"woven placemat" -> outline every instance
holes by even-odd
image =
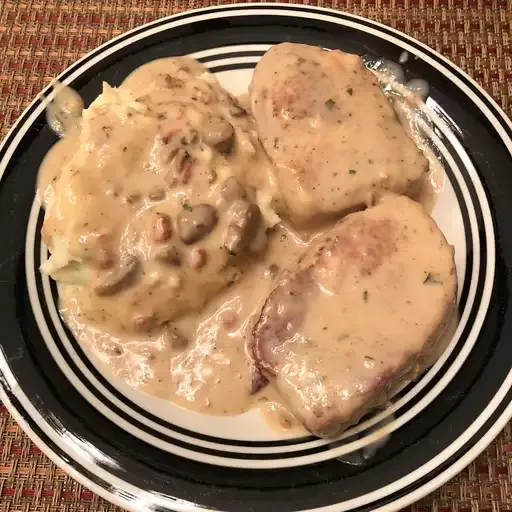
[[[166,15],[194,8],[217,4],[216,0],[102,0],[28,0],[0,1],[0,137],[4,137],[12,124],[37,93],[56,75],[78,58],[113,37],[132,28]],[[325,1],[303,3],[335,8],[362,15],[394,27],[424,42],[455,62],[477,80],[512,118],[512,0],[391,0]],[[29,440],[4,407],[0,405],[0,512],[111,512],[120,510],[75,482],[46,458]],[[509,424],[497,440],[473,463],[449,483],[411,507],[415,511],[512,511],[512,424]]]

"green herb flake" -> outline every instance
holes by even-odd
[[[279,148],[279,139],[278,137],[274,137],[273,142],[273,146],[275,149]]]
[[[348,89],[347,87],[347,92],[351,97],[353,94],[353,89],[354,88],[350,87]]]
[[[366,304],[368,301],[368,292],[366,289],[363,293],[363,300]]]
[[[185,203],[182,205],[184,210],[191,212],[193,211],[193,207],[188,203]]]
[[[349,172],[350,175],[354,175],[358,172],[354,169],[350,169]]]
[[[325,107],[330,111],[334,108],[335,104],[335,101],[332,99],[330,99],[325,102]]]
[[[438,274],[435,274],[428,272],[423,282],[423,284],[442,284],[442,282],[440,279]]]

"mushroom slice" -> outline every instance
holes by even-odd
[[[130,255],[123,260],[122,259],[117,267],[106,275],[102,282],[94,287],[95,295],[104,296],[109,296],[114,295],[129,287],[134,283],[137,270],[139,266],[139,261],[136,256]]]
[[[233,176],[229,176],[222,184],[220,192],[223,198],[227,201],[232,201],[240,198],[245,199],[247,194],[245,189],[240,183],[237,178]]]
[[[221,153],[228,153],[232,150],[234,143],[234,128],[230,123],[222,119],[220,120],[213,120],[207,123],[203,132],[203,140],[210,146],[216,149]]]
[[[224,238],[224,246],[231,255],[238,255],[254,240],[260,228],[262,221],[261,213],[257,205],[246,200],[241,199],[234,202],[232,209],[234,212],[233,220],[229,225]]]
[[[198,205],[190,206],[190,210],[185,210],[179,213],[177,221],[179,237],[186,245],[191,244],[203,238],[213,230],[218,220],[217,210],[212,206],[208,204],[200,204]]]

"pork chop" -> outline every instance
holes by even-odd
[[[428,161],[405,132],[393,109],[381,90],[375,75],[366,68],[359,56],[338,51],[326,51],[318,47],[288,43],[282,43],[271,48],[262,58],[255,69],[250,89],[252,109],[260,138],[268,155],[275,165],[276,179],[286,212],[296,224],[347,212],[372,203],[374,197],[384,190],[406,195],[414,193],[415,185],[428,168]]]
[[[412,380],[430,364],[438,341],[454,309],[457,285],[453,250],[434,221],[419,204],[405,197],[386,197],[377,206],[345,217],[297,262],[295,266],[283,273],[265,303],[253,333],[253,356],[258,367],[275,387],[291,411],[310,432],[322,437],[335,437],[373,408],[384,404],[403,384]]]

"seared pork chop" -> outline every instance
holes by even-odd
[[[419,204],[403,196],[386,198],[375,207],[345,217],[297,262],[296,266],[282,274],[266,302],[254,330],[253,355],[258,367],[276,388],[291,411],[312,433],[324,437],[336,436],[374,407],[384,404],[401,385],[413,379],[431,363],[436,344],[454,309],[457,285],[453,250],[433,220]]]
[[[402,195],[413,193],[415,184],[428,169],[428,161],[405,132],[398,120],[393,109],[381,90],[373,73],[367,70],[359,56],[338,51],[326,51],[317,47],[288,43],[284,43],[272,47],[262,58],[255,69],[250,89],[252,109],[260,137],[268,155],[275,165],[277,181],[287,214],[297,223],[347,212],[368,204],[385,189]]]

